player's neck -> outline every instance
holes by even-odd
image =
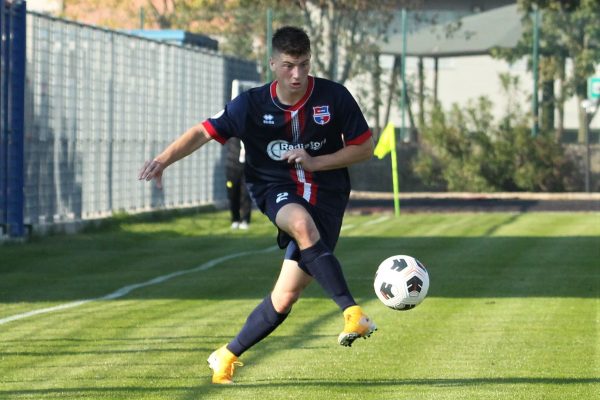
[[[300,90],[292,92],[287,90],[281,85],[277,83],[276,88],[277,99],[283,104],[290,106],[294,105],[303,98],[306,93],[307,88],[309,84],[305,84],[303,88]]]

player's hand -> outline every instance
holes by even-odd
[[[301,164],[302,168],[307,171],[312,172],[314,171],[314,158],[307,153],[302,147],[298,149],[293,149],[283,154],[283,159],[287,160],[288,164],[297,163]]]
[[[140,180],[144,180],[149,181],[155,178],[157,188],[162,190],[162,174],[165,168],[164,164],[156,160],[150,160],[146,161],[142,169],[140,170],[138,178]]]

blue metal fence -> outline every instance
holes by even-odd
[[[214,51],[159,42],[26,11],[26,1],[0,0],[0,239],[24,237],[26,226],[37,232],[81,226],[83,221],[107,217],[116,212],[137,212],[168,208],[192,207],[205,204],[218,204],[226,201],[221,146],[215,143],[206,146],[195,156],[169,169],[167,185],[162,191],[136,180],[140,165],[158,152],[191,125],[219,111],[230,97],[232,79],[258,80],[256,63],[223,56]]]
[[[5,234],[11,237],[18,238],[24,236],[24,112],[25,86],[26,44],[26,1],[9,2],[4,0],[0,0],[0,30],[1,34],[0,47],[0,193],[0,223]]]
[[[9,18],[7,7],[4,0],[0,0],[0,225],[4,234],[7,224],[7,212],[6,207],[7,203],[6,190],[7,167],[6,158],[8,138],[7,137],[8,118],[9,114],[7,109],[8,107],[8,67],[7,63],[8,59],[8,41],[4,31],[8,32],[7,25]]]

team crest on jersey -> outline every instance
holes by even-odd
[[[315,122],[316,123],[320,125],[324,125],[328,123],[331,119],[331,115],[329,111],[329,107],[328,105],[325,105],[321,106],[317,106],[313,107],[313,118]]]

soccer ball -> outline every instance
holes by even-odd
[[[386,306],[396,310],[409,310],[415,307],[423,301],[427,294],[429,286],[429,275],[424,265],[416,259],[407,255],[397,255],[385,259],[379,266],[375,276],[374,285],[374,289],[377,296],[381,301]]]

